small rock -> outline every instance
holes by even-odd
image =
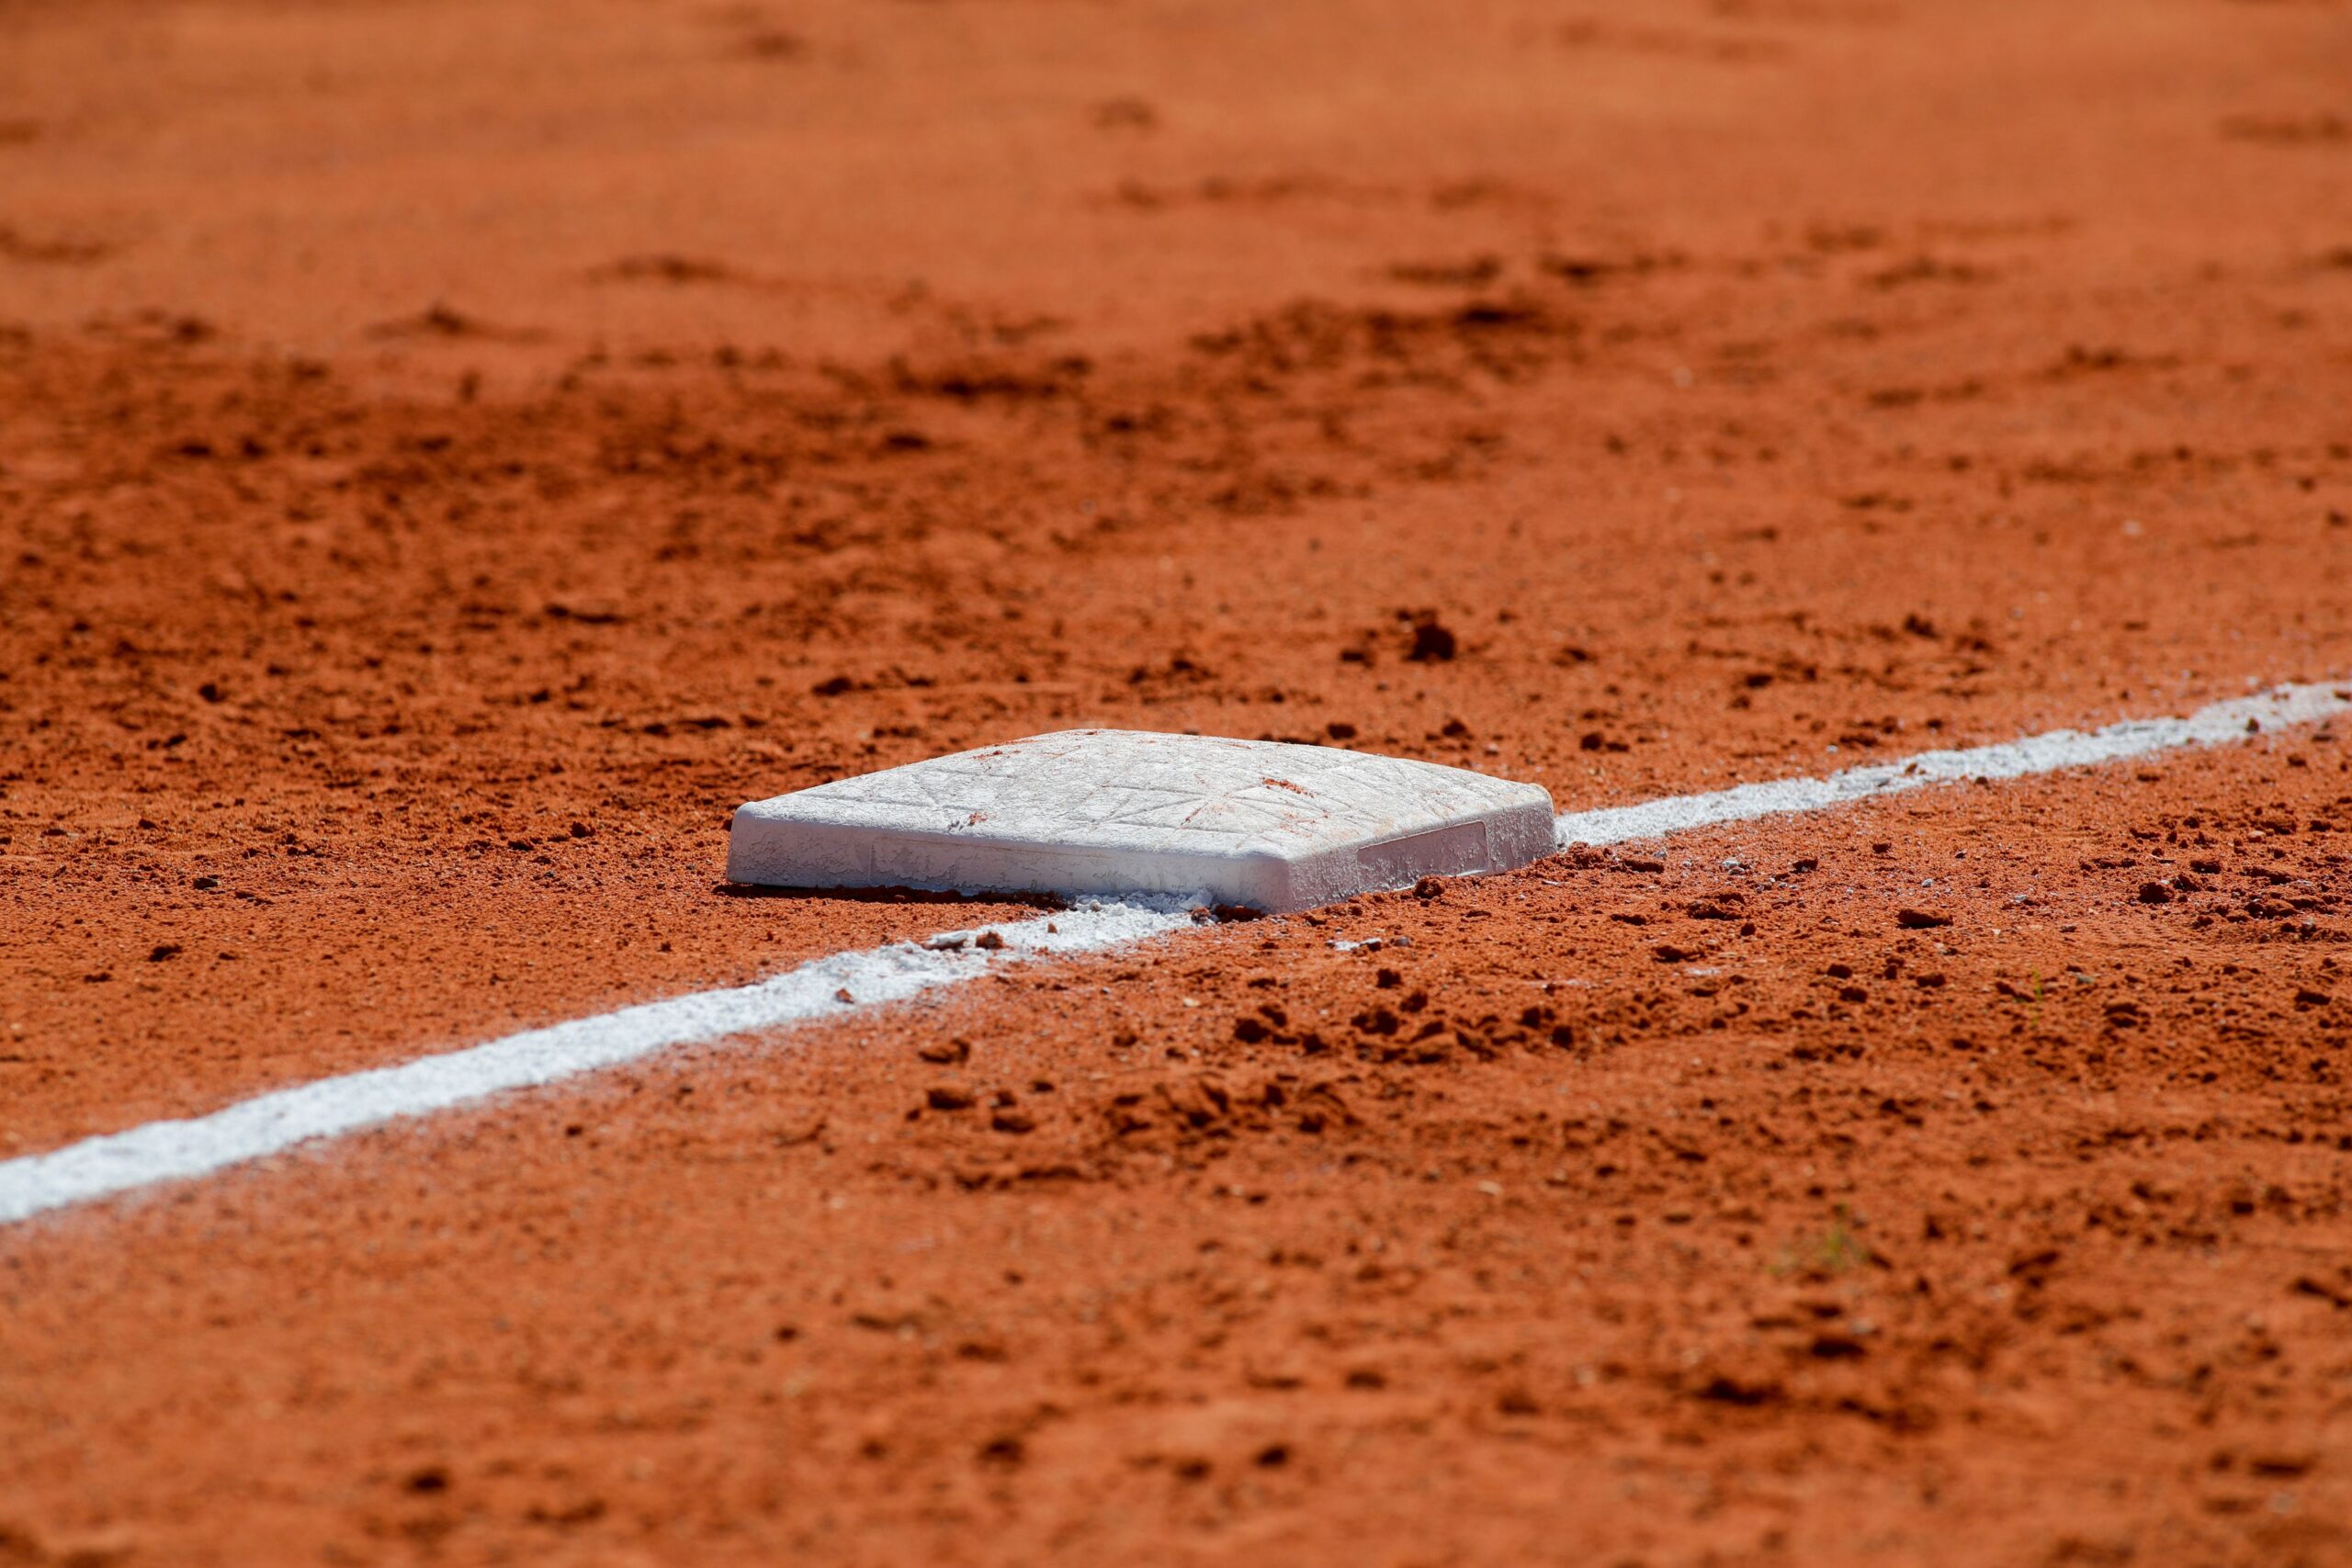
[[[1952,918],[1946,914],[1906,907],[1898,911],[1896,920],[1899,927],[1907,930],[1919,930],[1947,927],[1952,923]]]
[[[1457,640],[1455,635],[1433,617],[1419,619],[1413,627],[1412,646],[1408,657],[1411,660],[1427,662],[1451,660],[1457,655]]]

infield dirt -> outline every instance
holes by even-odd
[[[2352,677],[2351,8],[2330,3],[1732,0],[1658,6],[1102,4],[11,4],[0,17],[0,1157],[854,947],[1028,910],[733,892],[719,885],[727,816],[743,799],[1005,738],[1087,723],[1349,744],[1537,780],[1571,810],[2199,705],[2279,681]],[[2218,750],[1685,838],[1008,976],[931,1003],[707,1052],[0,1233],[0,1562],[908,1560],[2316,1562],[2352,1561],[2351,773],[2336,729]]]

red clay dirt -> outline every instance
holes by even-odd
[[[736,896],[718,880],[737,801],[1005,737],[1086,722],[1347,743],[1537,779],[1565,808],[1631,801],[2352,676],[2352,136],[2341,120],[2352,11],[2332,3],[1723,0],[1690,5],[624,5],[5,3],[0,86],[0,1158],[336,1073],[1010,912],[1003,905]],[[2352,1562],[2352,1291],[2344,1051],[2352,1032],[2352,749],[2340,730],[1734,830],[1012,974],[929,1003],[709,1050],[0,1234],[0,1562],[932,1561]]]

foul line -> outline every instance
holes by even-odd
[[[1702,827],[1773,816],[1812,812],[1928,785],[2018,778],[2108,763],[2163,750],[2239,742],[2264,728],[2296,727],[2352,711],[2352,685],[2285,684],[2254,696],[2214,704],[2187,716],[2125,720],[2088,733],[2065,728],[1993,746],[1925,752],[1896,762],[1850,769],[1819,779],[1798,778],[1742,785],[1720,792],[1559,816],[1555,840],[1564,848],[1578,842],[1596,845],[1661,837]]]
[[[1096,901],[1054,915],[821,958],[755,985],[695,993],[507,1036],[481,1045],[262,1095],[199,1118],[161,1122],[0,1163],[0,1226],[73,1205],[255,1160],[301,1144],[474,1102],[504,1091],[545,1085],[676,1047],[858,1012],[978,977],[1002,964],[1121,946],[1182,930],[1193,919],[1187,900]],[[1663,837],[1707,826],[1824,809],[1934,784],[2030,776],[2177,749],[2222,745],[2261,729],[2299,726],[2352,711],[2352,688],[2290,684],[2256,696],[2213,705],[2186,717],[2125,721],[2091,732],[2061,730],[1990,747],[1933,752],[1815,779],[1792,779],[1557,817],[1556,842],[1596,845]]]

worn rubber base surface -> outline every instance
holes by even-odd
[[[1360,894],[1409,886],[1422,876],[1483,874],[1522,866],[1553,848],[1553,804],[1544,788],[1431,763],[1313,746],[1189,735],[1090,729],[1040,736],[901,766],[745,805],[734,817],[727,873],[737,883],[807,887],[904,887],[971,893],[1035,892],[1070,895],[1187,894],[1274,913],[1310,908]]]

